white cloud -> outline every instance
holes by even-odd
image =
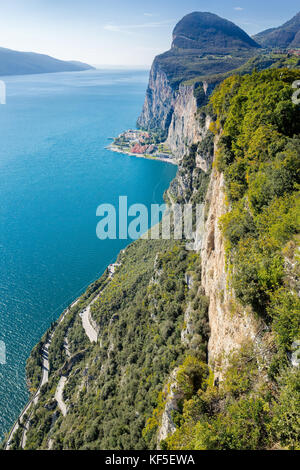
[[[108,31],[117,32],[121,31],[120,27],[116,25],[108,24],[104,26],[104,29]]]
[[[174,20],[164,20],[166,21],[155,22],[151,22],[142,24],[128,25],[118,25],[110,23],[105,25],[104,24],[104,29],[111,32],[119,32],[124,33],[131,34],[136,30],[140,29],[153,28],[157,28],[173,23]]]
[[[238,11],[242,11],[245,9],[241,7],[234,7],[234,10]]]

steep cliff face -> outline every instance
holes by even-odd
[[[158,62],[156,59],[152,66],[150,74],[149,83],[143,108],[142,113],[137,122],[138,127],[147,129],[148,130],[162,130],[165,137],[167,135],[173,112],[174,102],[176,94],[174,90],[171,87],[166,74],[160,67]]]
[[[225,366],[222,362],[226,356],[234,350],[238,349],[244,343],[249,341],[254,342],[262,325],[255,318],[251,312],[244,309],[237,305],[231,288],[226,269],[224,240],[219,227],[219,220],[222,215],[226,213],[226,207],[224,189],[224,176],[213,169],[206,199],[206,203],[210,206],[204,228],[202,240],[198,241],[198,245],[196,247],[201,255],[202,269],[201,277],[205,295],[210,298],[209,307],[210,338],[208,345],[208,357],[209,365],[216,371],[216,366]]]
[[[210,337],[208,345],[208,361],[217,376],[217,368],[227,365],[221,362],[234,350],[238,349],[241,345],[249,341],[259,343],[260,339],[260,332],[264,327],[263,323],[257,320],[251,311],[243,308],[235,299],[234,292],[230,284],[230,278],[226,265],[225,242],[220,229],[219,223],[220,217],[226,213],[228,209],[225,198],[224,175],[213,168],[210,176],[208,176],[211,169],[214,157],[218,150],[218,138],[215,139],[213,153],[201,151],[201,142],[205,141],[210,133],[209,128],[211,118],[207,115],[203,124],[195,114],[195,108],[190,109],[192,115],[190,119],[192,132],[190,135],[194,143],[195,153],[190,152],[194,163],[189,172],[185,165],[185,158],[179,165],[179,169],[176,179],[172,182],[169,192],[173,198],[182,199],[188,202],[192,202],[196,193],[198,174],[210,179],[206,195],[203,187],[205,199],[203,200],[205,207],[204,211],[205,219],[199,221],[195,234],[194,242],[191,246],[201,257],[201,288],[209,300],[209,306],[208,313],[210,329]],[[186,112],[187,122],[189,116]],[[204,186],[204,180],[200,185]]]
[[[202,96],[202,103],[198,103],[195,94],[195,89],[194,85],[181,85],[174,101],[174,108],[171,123],[169,127],[168,134],[167,143],[175,157],[179,160],[184,156],[192,144],[202,141],[206,134],[210,123],[210,118],[208,117],[204,122],[197,116],[197,112],[199,105],[204,104],[215,87],[215,83],[208,85],[205,81],[198,86],[198,93],[201,88]],[[201,168],[201,156],[199,153],[198,164]],[[203,168],[206,172],[208,167],[204,164]]]
[[[167,142],[172,152],[177,158],[181,158],[185,153],[189,146],[197,140],[200,136],[201,131],[200,128],[199,123],[196,119],[197,105],[196,99],[194,95],[194,87],[181,85],[178,92],[176,99],[174,100],[174,104],[171,122],[169,128]]]
[[[211,13],[203,12],[193,12],[182,19],[174,28],[172,45],[170,50],[156,57],[151,68],[149,83],[142,113],[137,122],[138,127],[159,132],[162,138],[166,139],[177,160],[182,158],[188,147],[199,138],[199,130],[195,116],[198,104],[194,92],[194,85],[186,85],[186,81],[224,73],[238,68],[257,52],[260,46],[242,30],[232,23]],[[203,78],[202,90],[204,97],[209,95],[213,89],[215,84],[208,85]]]
[[[142,113],[137,122],[138,126],[148,130],[161,131],[162,135],[173,154],[178,161],[182,158],[192,144],[197,142],[202,139],[206,130],[197,117],[197,110],[199,106],[195,94],[195,89],[194,85],[180,85],[178,90],[176,91],[171,87],[166,74],[159,66],[155,60],[150,73],[150,78],[145,100]],[[203,101],[210,95],[214,88],[215,83],[209,85],[205,82],[198,87],[202,89]]]
[[[300,321],[299,288],[294,275],[290,273],[290,267],[298,265],[293,261],[299,240],[299,201],[296,187],[289,183],[297,177],[292,170],[287,177],[288,184],[279,191],[277,171],[282,175],[286,168],[287,154],[293,163],[299,154],[299,125],[297,135],[289,139],[285,133],[290,128],[278,123],[278,134],[272,136],[272,146],[284,136],[288,141],[283,154],[270,149],[266,163],[265,149],[257,138],[257,129],[249,127],[250,116],[257,127],[268,124],[268,114],[272,120],[278,97],[273,88],[273,81],[283,88],[285,82],[292,83],[300,72],[287,70],[261,72],[261,81],[257,81],[257,74],[239,79],[232,77],[225,81],[213,96],[210,104],[215,115],[214,140],[214,163],[205,199],[204,226],[198,227],[193,248],[201,255],[201,283],[194,286],[209,299],[208,312],[210,331],[207,349],[209,366],[212,372],[210,384],[199,371],[199,385],[193,388],[193,399],[188,388],[183,406],[183,420],[161,446],[167,449],[195,448],[200,450],[238,448],[248,449],[293,448],[298,440],[299,413],[293,405],[300,400],[297,388],[299,381],[299,363],[293,361],[290,351],[294,351],[298,344]],[[189,323],[189,312],[200,304],[192,301],[186,311],[183,338],[193,331]],[[167,406],[161,421],[163,428],[172,430],[174,419],[165,426],[169,416]],[[237,150],[234,146],[235,133],[240,124],[240,137],[248,137],[248,142],[240,138],[238,142],[244,144]],[[267,192],[272,179],[271,166],[276,172],[275,192]],[[247,170],[241,177],[240,152],[244,152]],[[194,371],[191,360],[184,372],[194,378]],[[241,80],[230,99],[228,90],[237,80]],[[250,159],[246,152],[250,147],[255,149],[255,157]],[[245,99],[244,114],[235,104]],[[297,122],[298,108],[292,108],[295,115],[293,122]],[[254,205],[258,198],[258,182],[261,205]],[[288,210],[290,218],[286,220],[282,214]],[[187,167],[193,169],[191,157]],[[284,199],[286,206],[278,206]],[[238,186],[242,179],[246,184]],[[177,375],[177,383],[180,389],[180,381]],[[217,124],[223,121],[222,128]],[[263,167],[266,172],[263,180]]]
[[[213,434],[212,444],[200,441],[196,448],[214,448],[217,434],[212,426],[225,418],[224,424],[217,438],[222,439],[225,431],[235,425],[236,407],[242,407],[239,433],[231,448],[241,448],[240,436],[244,437],[243,446],[248,449],[248,431],[253,425],[253,416],[245,417],[244,413],[257,409],[261,419],[272,404],[267,397],[259,394],[268,387],[273,392],[279,384],[270,383],[272,352],[274,348],[274,332],[253,311],[253,306],[244,308],[236,299],[226,261],[225,242],[219,225],[220,217],[232,210],[225,196],[224,170],[217,164],[212,166],[213,159],[220,156],[222,141],[215,128],[215,136],[210,129],[211,117],[197,113],[197,102],[193,88],[181,86],[175,99],[172,117],[174,133],[169,135],[169,145],[179,146],[178,154],[180,159],[178,173],[168,192],[170,200],[182,203],[203,203],[203,217],[197,227],[194,243],[188,245],[167,240],[139,240],[120,254],[114,276],[105,273],[63,316],[63,320],[54,327],[49,353],[50,373],[39,399],[32,408],[26,440],[26,449],[151,449],[168,445],[170,449],[195,448],[190,439],[199,429],[193,427],[197,421]],[[90,307],[92,316],[89,320],[99,332],[98,342],[90,340],[83,323],[83,313]],[[226,375],[230,367],[230,353],[238,351],[242,362],[233,370],[238,373],[226,381]],[[294,275],[294,261],[286,251],[290,286],[298,284]],[[15,433],[13,437],[13,448],[23,447],[21,434]],[[257,440],[251,443],[252,448],[269,448],[269,442]],[[264,426],[256,423],[252,435],[266,434]],[[63,394],[61,388],[61,375],[68,375]],[[231,438],[231,434],[225,443],[221,440],[217,448],[224,449]],[[40,372],[39,355],[31,358]],[[228,382],[231,388],[225,394],[222,385],[228,388]],[[210,393],[206,394],[206,385],[210,387]],[[61,396],[67,409],[62,408]],[[187,421],[180,430],[182,419]],[[284,329],[289,322],[284,319]],[[155,111],[149,108],[149,116]],[[181,141],[175,138],[181,133]],[[187,152],[188,141],[192,144]]]

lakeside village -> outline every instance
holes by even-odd
[[[300,57],[300,48],[289,49],[283,48],[282,49],[278,48],[272,50],[272,53],[278,55],[286,55],[289,57],[293,56]]]
[[[121,153],[128,154],[134,156],[147,158],[160,160],[171,163],[175,163],[173,155],[165,142],[160,142],[158,137],[155,133],[151,133],[141,130],[134,130],[130,129],[122,133],[117,137],[113,141],[108,147],[110,150]]]

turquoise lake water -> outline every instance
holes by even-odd
[[[96,236],[96,207],[103,203],[117,204],[119,195],[128,195],[128,204],[137,203],[163,203],[163,193],[176,173],[176,167],[170,164],[121,155],[105,149],[110,138],[129,128],[133,128],[143,103],[149,72],[141,71],[98,71],[37,75],[4,78],[7,88],[7,104],[0,106],[0,339],[6,346],[6,364],[0,364],[0,439],[9,428],[28,399],[25,378],[25,363],[30,351],[51,323],[89,284],[100,276],[108,264],[114,261],[119,251],[130,242],[125,240],[112,240],[100,241]]]

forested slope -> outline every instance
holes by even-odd
[[[153,449],[159,446],[164,449],[299,449],[299,371],[294,342],[299,339],[300,304],[299,297],[299,216],[300,109],[292,100],[292,83],[300,78],[299,71],[280,69],[227,78],[214,92],[208,105],[198,110],[197,118],[204,127],[202,140],[194,144],[179,164],[179,171],[166,196],[169,201],[205,203],[205,226],[204,241],[195,241],[194,251],[187,250],[184,242],[139,240],[119,255],[117,272],[111,279],[107,271],[67,314],[63,322],[56,328],[50,350],[50,379],[32,413],[25,449]],[[99,333],[97,343],[90,343],[85,335],[79,313],[100,292],[99,298],[91,308]],[[54,397],[61,374],[67,378],[63,395],[67,408],[67,415],[63,416]],[[28,362],[29,379],[33,388],[37,386],[40,365],[35,351]],[[70,346],[71,358],[67,357],[64,345],[66,335]],[[199,165],[199,157],[207,161],[208,169],[204,172]],[[20,435],[15,435],[13,447],[20,447]],[[221,207],[213,201],[223,201],[222,216],[216,216]],[[225,260],[224,269],[219,267],[221,254]],[[213,216],[216,229],[211,233]],[[208,273],[209,259],[213,262]]]

